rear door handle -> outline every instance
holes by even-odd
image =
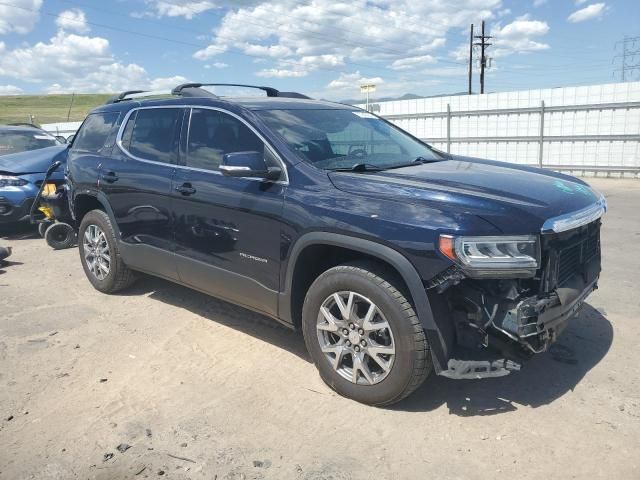
[[[175,187],[175,190],[185,196],[192,195],[196,193],[196,189],[192,187],[193,186],[189,183],[183,183],[182,185],[178,186]]]
[[[112,183],[117,181],[118,179],[118,177],[116,173],[112,171],[111,171],[103,174],[103,179],[105,182]]]

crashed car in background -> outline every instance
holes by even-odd
[[[52,135],[34,126],[0,126],[0,225],[17,223],[23,221],[28,221],[30,208],[43,180],[48,167],[55,161],[60,161],[65,165],[68,145],[62,144]],[[64,182],[64,168],[60,168],[51,178],[52,183],[60,184]]]

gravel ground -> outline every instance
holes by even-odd
[[[0,270],[0,479],[134,479],[159,477],[177,479],[484,479],[575,478],[640,479],[640,377],[638,373],[640,336],[640,289],[635,276],[640,268],[640,181],[598,179],[591,182],[608,196],[610,208],[603,230],[604,271],[599,289],[550,352],[532,359],[521,372],[504,378],[479,381],[455,381],[433,376],[409,399],[389,409],[367,407],[337,396],[323,384],[305,351],[301,337],[256,314],[159,279],[145,278],[126,293],[108,297],[94,290],[86,280],[75,249],[55,252],[28,230],[6,234],[0,244],[14,247],[14,254]]]

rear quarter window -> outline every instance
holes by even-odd
[[[85,121],[73,141],[73,149],[93,153],[100,153],[103,148],[111,146],[108,141],[114,125],[119,115],[119,112],[106,112],[100,113],[90,114]]]
[[[176,130],[183,113],[182,108],[151,108],[149,109],[139,109],[129,117],[122,136],[122,146],[132,155],[140,159],[166,163],[171,163],[175,152]]]

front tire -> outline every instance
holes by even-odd
[[[81,223],[78,236],[78,247],[83,268],[88,279],[96,289],[104,293],[113,293],[128,287],[135,281],[134,272],[126,266],[120,255],[113,228],[109,216],[102,210],[92,210],[85,215]]]
[[[422,326],[403,290],[403,285],[396,275],[370,263],[352,263],[331,268],[319,276],[308,289],[303,308],[303,332],[307,348],[324,382],[341,395],[369,405],[386,406],[404,399],[423,383],[432,370],[432,363],[428,345]]]

